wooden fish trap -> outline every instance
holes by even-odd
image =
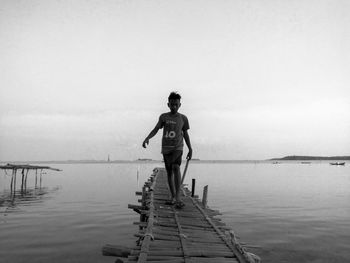
[[[168,188],[166,171],[162,168],[155,168],[150,178],[144,185],[141,192],[135,192],[142,197],[139,201],[142,205],[129,205],[129,207],[140,214],[140,221],[135,223],[139,227],[139,231],[135,236],[138,238],[136,247],[129,248],[112,245],[107,245],[103,247],[103,254],[110,256],[124,257],[124,259],[118,258],[116,262],[149,262],[157,263],[161,262],[172,263],[223,263],[234,262],[245,263],[260,262],[259,257],[247,251],[237,240],[232,230],[225,225],[220,219],[215,217],[221,214],[219,212],[208,208],[204,199],[202,202],[187,189],[182,187],[182,200],[185,204],[184,208],[178,209],[171,205],[166,204],[170,197]],[[206,198],[206,190],[203,196]]]
[[[39,170],[40,182],[40,187],[41,185],[43,170],[47,170],[62,171],[62,170],[55,168],[54,168],[47,166],[41,166],[25,164],[12,164],[8,163],[5,165],[0,165],[0,169],[6,171],[12,171],[11,178],[11,192],[15,192],[16,190],[16,183],[17,171],[21,171],[22,176],[21,185],[21,190],[25,189],[27,185],[27,180],[28,174],[30,170],[35,171],[35,188],[37,185],[38,170]]]

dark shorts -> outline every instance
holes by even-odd
[[[179,150],[176,150],[168,154],[163,154],[163,157],[165,165],[166,170],[171,170],[173,164],[176,164],[180,166],[181,164],[183,151]]]

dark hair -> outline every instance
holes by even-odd
[[[176,99],[180,100],[181,99],[181,95],[176,92],[171,92],[168,98],[168,101],[172,100],[176,100]]]

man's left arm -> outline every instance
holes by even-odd
[[[184,130],[183,133],[183,135],[184,139],[189,151],[187,155],[186,159],[190,160],[192,157],[192,149],[190,139],[188,132],[188,130]]]

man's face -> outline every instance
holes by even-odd
[[[177,113],[178,109],[180,108],[181,104],[179,99],[171,99],[170,101],[169,99],[168,106],[172,113]]]

